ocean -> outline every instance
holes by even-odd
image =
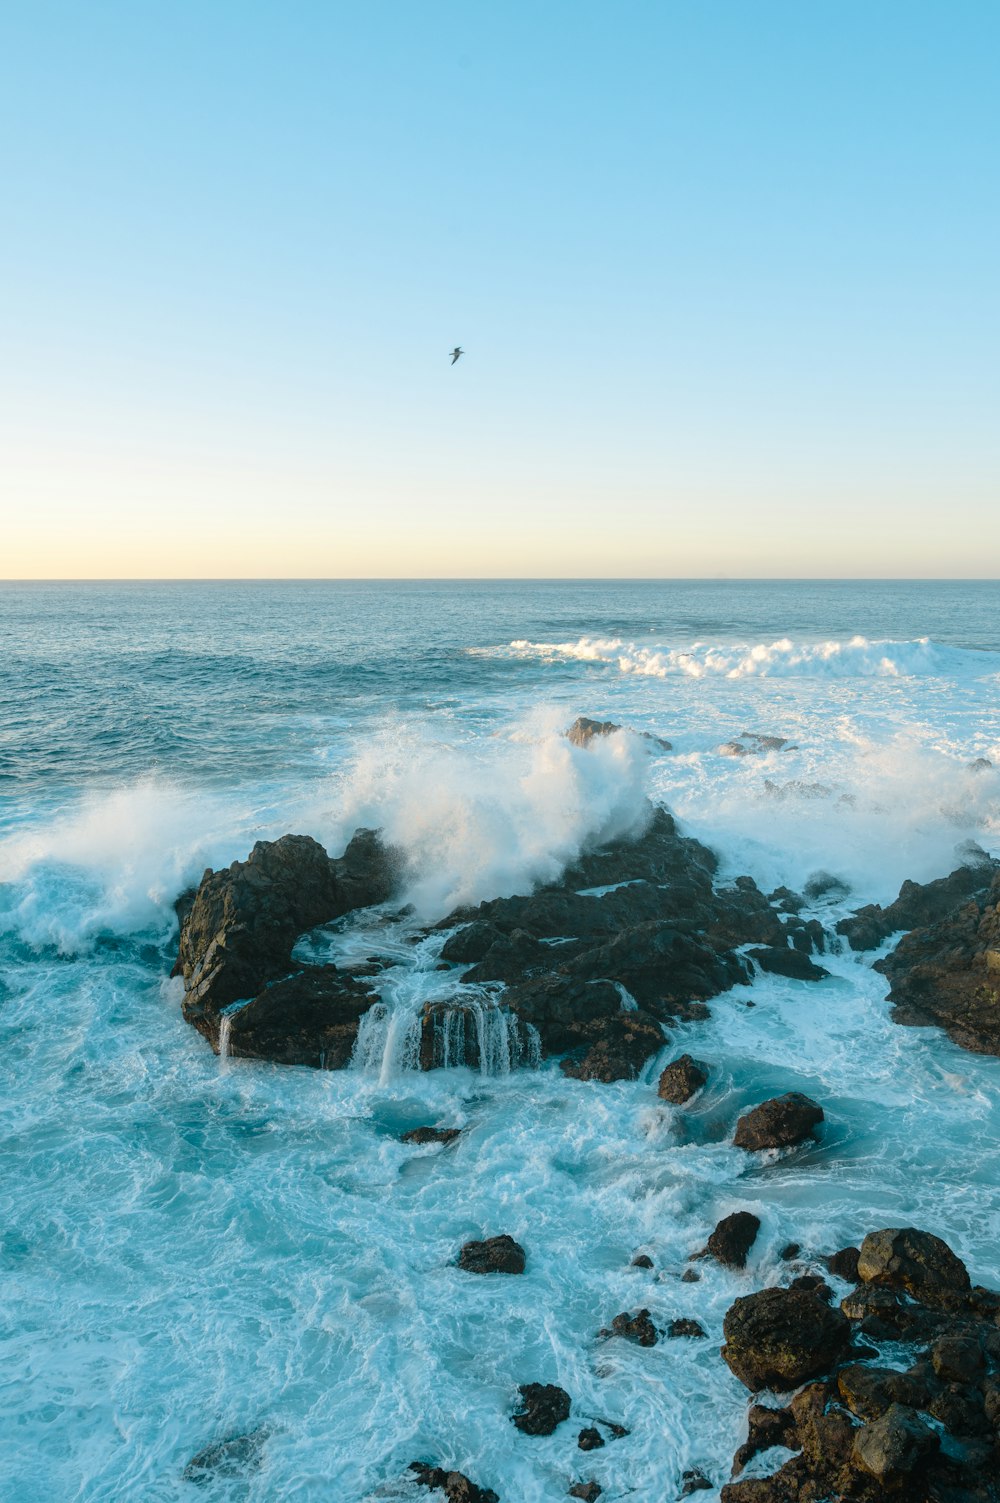
[[[1000,1059],[964,1052],[937,1030],[896,1026],[870,956],[834,949],[821,984],[763,976],[712,1001],[710,1020],[679,1024],[638,1080],[604,1084],[566,1079],[555,1062],[524,1070],[414,1070],[405,1028],[439,982],[433,947],[413,935],[460,903],[526,891],[659,800],[718,855],[723,879],[748,872],[767,891],[829,872],[844,886],[806,910],[829,927],[857,907],[952,870],[972,842],[1000,856],[1000,586],[992,582],[512,582],[37,583],[0,585],[0,1388],[0,1493],[21,1503],[176,1503],[199,1496],[242,1503],[345,1503],[426,1497],[405,1475],[415,1458],[459,1469],[509,1503],[556,1503],[578,1479],[596,1479],[608,1499],[669,1500],[693,1466],[721,1487],[745,1427],[746,1393],[719,1358],[723,1315],[735,1297],[777,1280],[786,1243],[818,1257],[885,1225],[914,1225],[944,1236],[981,1284],[1000,1285]],[[218,1058],[181,1017],[173,901],[203,874],[288,831],[312,834],[338,855],[357,825],[376,826],[409,854],[408,909],[304,941],[302,959],[350,958],[376,942],[398,958],[383,976],[385,1016],[344,1072]],[[730,1144],[739,1111],[785,1089],[807,1092],[827,1113],[815,1150],[760,1159]],[[744,1273],[703,1261],[698,1283],[680,1277],[720,1217],[743,1208],[763,1222]],[[557,1382],[573,1396],[573,1421],[548,1438],[525,1438],[509,1423],[519,1383]],[[658,1323],[696,1318],[709,1336],[645,1348],[596,1336],[617,1312],[641,1307]],[[241,1433],[261,1439],[260,1467],[198,1488],[183,1472],[196,1452]],[[527,1250],[523,1277],[472,1278],[453,1265],[463,1241],[505,1232]],[[685,1110],[661,1103],[654,1085],[664,1062],[686,1050],[713,1065],[709,1087]],[[581,750],[562,734],[580,713],[670,740],[670,752],[631,735]],[[625,1425],[630,1434],[585,1456],[575,1434],[595,1416]],[[464,1129],[447,1149],[402,1144],[402,1130],[431,1121]],[[735,758],[719,748],[747,731],[785,739],[784,748]]]

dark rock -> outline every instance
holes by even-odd
[[[697,1320],[688,1318],[677,1318],[670,1322],[667,1331],[668,1337],[673,1339],[682,1338],[704,1338],[707,1333]]]
[[[444,1128],[429,1126],[420,1126],[404,1132],[400,1138],[403,1143],[418,1145],[434,1143],[446,1144],[456,1139],[462,1133],[460,1128]]]
[[[940,1443],[937,1435],[913,1410],[895,1403],[879,1418],[865,1425],[854,1437],[853,1457],[859,1468],[875,1477],[878,1482],[888,1485],[912,1473],[925,1458],[938,1449]]]
[[[830,973],[822,967],[818,966],[797,948],[767,947],[748,950],[749,956],[765,971],[789,978],[810,981],[817,981],[827,978]]]
[[[775,1409],[754,1403],[748,1412],[748,1437],[735,1453],[733,1463],[734,1471],[741,1471],[756,1454],[779,1446],[794,1448],[792,1444],[795,1434],[795,1418],[788,1409]]]
[[[870,1233],[865,1237],[860,1250],[858,1265],[859,1278],[866,1283],[904,1290],[922,1303],[933,1308],[952,1308],[965,1302],[971,1283],[965,1266],[942,1240],[934,1235],[911,1228],[896,1228]]]
[[[805,897],[811,902],[816,902],[823,898],[833,901],[841,899],[848,896],[851,890],[848,884],[838,877],[828,872],[822,871],[814,873],[807,881],[803,889]]]
[[[756,1240],[761,1224],[759,1218],[747,1211],[738,1211],[722,1219],[709,1237],[706,1251],[724,1265],[741,1269],[745,1267],[748,1253]]]
[[[349,1064],[361,1017],[378,998],[360,982],[331,965],[312,966],[268,985],[252,1000],[225,1016],[228,1023],[227,1053],[234,1058],[253,1058],[326,1069],[339,1069]],[[218,1051],[223,1045],[222,1017],[204,1014],[204,1022],[211,1020],[213,1034],[198,1021],[195,1025],[210,1038]]]
[[[182,1473],[184,1479],[203,1485],[225,1478],[243,1477],[259,1468],[263,1458],[263,1448],[271,1432],[269,1428],[265,1427],[248,1433],[231,1436],[210,1445],[193,1457]]]
[[[422,1070],[462,1066],[474,1069],[482,1068],[481,1052],[482,1026],[486,1004],[479,998],[465,1002],[452,1000],[426,1003],[422,1010],[419,1049],[419,1063]],[[503,1046],[507,1052],[506,1064],[511,1068],[532,1061],[535,1052],[529,1030],[505,1008],[497,1006],[496,1012],[503,1015],[506,1025],[502,1031]]]
[[[790,1146],[801,1142],[812,1135],[815,1127],[824,1120],[823,1109],[802,1093],[792,1092],[764,1102],[739,1119],[733,1139],[734,1145],[749,1151]]]
[[[561,1061],[561,1069],[571,1078],[609,1082],[621,1079],[636,1079],[646,1060],[661,1049],[665,1041],[662,1027],[655,1019],[640,1011],[617,1012],[612,1017],[593,1021],[576,1029],[575,1034],[585,1041],[573,1055]]]
[[[793,1290],[803,1291],[812,1293],[827,1303],[832,1299],[832,1289],[826,1281],[817,1275],[806,1274],[797,1277],[791,1281],[788,1287]]]
[[[981,1343],[975,1337],[947,1336],[937,1341],[932,1349],[931,1358],[933,1369],[938,1378],[947,1383],[974,1384],[979,1380],[985,1370],[986,1363]]]
[[[858,1282],[858,1266],[859,1252],[857,1248],[851,1247],[846,1247],[825,1258],[827,1269],[835,1276],[853,1284]]]
[[[706,1475],[697,1469],[688,1469],[682,1474],[680,1496],[687,1497],[699,1491],[712,1490],[713,1484]]]
[[[525,1254],[523,1249],[510,1235],[502,1235],[480,1241],[470,1241],[461,1248],[458,1264],[463,1270],[478,1274],[523,1274],[525,1267]]]
[[[751,755],[763,755],[773,751],[798,749],[785,738],[776,736],[744,731],[736,738],[723,744],[717,750],[724,755],[741,757]]]
[[[578,716],[566,733],[567,739],[573,744],[582,748],[588,747],[594,739],[607,737],[621,730],[621,725],[608,721],[597,721],[584,716]]]
[[[785,886],[780,886],[768,895],[769,903],[784,912],[796,915],[804,905],[804,897]]]
[[[877,904],[867,905],[836,925],[837,932],[846,936],[852,949],[865,950],[876,948],[893,933],[937,924],[971,899],[984,896],[1000,866],[981,851],[978,858],[957,868],[948,875],[925,884],[905,880],[896,900],[885,908]]]
[[[559,1385],[530,1383],[519,1387],[523,1407],[520,1412],[512,1416],[512,1421],[522,1433],[535,1436],[546,1436],[552,1434],[560,1423],[569,1417],[571,1403],[570,1396]]]
[[[498,1495],[492,1490],[480,1488],[461,1473],[452,1471],[423,1462],[412,1462],[409,1469],[418,1483],[426,1488],[441,1490],[449,1503],[499,1503]]]
[[[658,1097],[674,1104],[683,1104],[705,1085],[708,1079],[708,1067],[688,1054],[684,1054],[666,1066],[658,1081]]]
[[[926,1383],[909,1374],[859,1363],[842,1367],[837,1374],[838,1393],[845,1406],[856,1415],[866,1420],[878,1418],[895,1403],[920,1408],[925,1407],[930,1397]]]
[[[600,1334],[619,1336],[645,1347],[653,1346],[657,1342],[658,1334],[647,1309],[641,1309],[633,1315],[623,1312],[614,1318],[609,1331],[605,1330]]]
[[[596,1503],[596,1499],[601,1495],[603,1490],[596,1481],[592,1480],[587,1482],[577,1482],[568,1489],[568,1496],[583,1500],[587,1503]]]
[[[605,1447],[605,1441],[596,1427],[590,1426],[580,1431],[578,1438],[578,1446],[581,1450],[589,1451]]]
[[[702,1279],[699,1272],[691,1268],[686,1268],[681,1275],[681,1282],[690,1283],[698,1282]]]
[[[801,1251],[801,1245],[795,1242],[792,1242],[783,1247],[779,1255],[781,1261],[791,1261],[798,1257]]]
[[[483,960],[495,944],[505,938],[504,933],[493,924],[487,921],[475,921],[461,927],[446,940],[441,951],[441,959],[456,963],[473,964]]]
[[[632,1259],[630,1266],[642,1269],[652,1269],[654,1266],[653,1260],[646,1254],[639,1254]]]
[[[769,1386],[786,1391],[827,1370],[846,1350],[851,1327],[842,1312],[830,1308],[810,1293],[771,1288],[736,1300],[725,1317],[723,1357],[734,1374],[753,1391]]]

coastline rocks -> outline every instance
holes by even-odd
[[[708,1079],[708,1067],[688,1054],[684,1054],[666,1066],[658,1080],[657,1093],[660,1098],[673,1104],[684,1104],[706,1084]]]
[[[349,1063],[361,1017],[378,998],[360,982],[331,965],[310,967],[270,984],[245,1005],[226,1015],[229,1036],[224,1047],[232,1057],[261,1059],[328,1069],[341,1069]],[[222,1046],[222,1016],[214,1019],[214,1036],[201,1025],[212,1017],[209,1013],[200,1019],[191,1019],[219,1050]]]
[[[461,1128],[443,1128],[431,1126],[420,1126],[408,1130],[401,1135],[400,1141],[407,1144],[424,1145],[433,1143],[446,1144],[451,1142],[460,1136]]]
[[[590,1425],[579,1432],[577,1444],[579,1449],[586,1451],[590,1451],[604,1447],[606,1443],[596,1427]]]
[[[508,1234],[498,1236],[480,1241],[470,1241],[461,1248],[457,1266],[468,1272],[479,1274],[523,1274],[526,1262],[524,1249]]]
[[[733,1138],[734,1145],[748,1151],[793,1146],[814,1135],[814,1128],[825,1119],[822,1108],[810,1098],[798,1092],[792,1092],[764,1102],[739,1118]]]
[[[492,1490],[480,1488],[463,1474],[422,1462],[414,1462],[408,1467],[416,1482],[425,1487],[443,1492],[449,1503],[499,1503],[498,1495]]]
[[[558,1425],[569,1417],[571,1402],[569,1394],[559,1386],[551,1384],[529,1383],[518,1387],[523,1407],[520,1411],[512,1416],[512,1423],[524,1434],[535,1436],[547,1436],[553,1434]]]
[[[622,726],[610,721],[597,721],[581,715],[573,723],[566,732],[567,739],[573,744],[581,748],[588,748],[595,738],[604,738],[622,730]],[[641,736],[661,749],[669,751],[673,748],[671,742],[642,731]]]
[[[862,1282],[902,1290],[925,1305],[942,1308],[953,1308],[964,1301],[971,1288],[971,1282],[964,1264],[939,1237],[913,1228],[883,1230],[868,1234],[862,1243],[858,1260],[858,1277]]]
[[[761,1224],[758,1217],[746,1211],[738,1211],[722,1219],[709,1237],[705,1251],[725,1266],[740,1269],[746,1267],[747,1256],[757,1237]]]
[[[922,885],[909,880],[903,882],[896,900],[885,908],[877,904],[867,905],[836,924],[836,932],[846,937],[851,948],[858,951],[876,948],[893,933],[929,926],[947,918],[955,909],[969,900],[985,894],[1000,866],[977,847],[971,854],[972,858],[946,876]]]
[[[828,1306],[810,1292],[771,1288],[737,1299],[725,1316],[723,1357],[735,1376],[754,1392],[764,1388],[787,1390],[821,1374],[844,1354],[848,1345],[850,1328],[845,1314]]]
[[[846,1247],[825,1258],[826,1266],[829,1272],[849,1283],[856,1284],[859,1278],[858,1265],[860,1253],[858,1249],[853,1247]]]
[[[605,1329],[600,1332],[601,1337],[619,1336],[641,1346],[648,1347],[655,1345],[658,1339],[658,1332],[653,1323],[648,1309],[640,1309],[633,1315],[624,1312],[614,1317],[610,1329]]]
[[[817,965],[798,947],[786,947],[771,946],[752,949],[747,952],[749,956],[764,971],[791,979],[811,981],[821,981],[831,974],[824,968]]]
[[[876,1420],[863,1426],[853,1440],[852,1457],[857,1466],[883,1484],[890,1485],[897,1479],[909,1475],[926,1457],[941,1446],[938,1435],[910,1408],[894,1403]]]
[[[574,1483],[568,1490],[568,1496],[583,1500],[583,1503],[595,1503],[602,1494],[603,1490],[595,1480]]]
[[[737,737],[723,744],[717,749],[720,754],[735,757],[743,757],[753,755],[763,755],[775,751],[798,749],[786,738],[777,736],[744,731]]]
[[[670,1339],[691,1338],[703,1338],[708,1334],[697,1320],[682,1317],[672,1320],[667,1329],[667,1334]]]
[[[570,1055],[559,1063],[564,1074],[579,1080],[592,1080],[608,1083],[621,1079],[635,1079],[647,1059],[661,1049],[665,1041],[663,1029],[655,1019],[641,1011],[619,1013],[609,1018],[598,1019],[575,1030],[573,1034],[585,1041]]]

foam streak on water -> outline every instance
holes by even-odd
[[[607,1086],[566,1079],[512,1024],[497,987],[465,988],[424,927],[451,906],[548,880],[588,842],[639,824],[648,792],[718,850],[724,876],[748,871],[768,888],[829,870],[853,891],[810,910],[828,926],[860,902],[891,899],[903,879],[940,876],[969,839],[1000,855],[999,613],[996,586],[638,585],[42,588],[0,594],[5,669],[0,680],[0,1312],[4,1388],[0,1475],[18,1503],[183,1503],[197,1492],[182,1470],[194,1453],[227,1436],[266,1429],[261,1470],[203,1490],[231,1503],[353,1503],[411,1496],[400,1478],[415,1457],[459,1468],[512,1503],[557,1503],[576,1479],[594,1477],[611,1497],[669,1499],[688,1465],[725,1481],[746,1398],[718,1357],[723,1315],[734,1297],[779,1277],[782,1246],[829,1252],[878,1225],[917,1224],[948,1238],[980,1282],[1000,1284],[1000,1063],[891,1021],[870,958],[834,950],[821,985],[764,976],[712,1002],[709,1022],[679,1026],[640,1080]],[[376,954],[381,1005],[365,1019],[350,1070],[314,1072],[216,1056],[180,1015],[172,900],[205,869],[245,855],[254,840],[305,829],[337,848],[357,822],[380,823],[408,851],[411,912],[380,911],[302,940],[295,958],[360,967]],[[821,1144],[786,1156],[745,1156],[729,1143],[740,1110],[788,1088],[809,1092],[828,1113]],[[702,1261],[698,1284],[680,1277],[718,1219],[739,1208],[757,1213],[763,1226],[744,1275]],[[519,1382],[558,1381],[573,1395],[573,1420],[547,1439],[526,1440],[508,1423]],[[617,1312],[646,1305],[657,1324],[694,1317],[709,1336],[642,1349],[596,1336]],[[504,1232],[528,1250],[523,1278],[473,1278],[454,1266],[462,1241]],[[712,1065],[709,1086],[683,1111],[656,1098],[657,1070],[684,1049]],[[580,712],[671,740],[672,752],[626,732],[584,752],[557,734]],[[446,1069],[416,1070],[425,1006],[438,1007]],[[632,1434],[584,1457],[575,1436],[595,1416],[622,1422]],[[739,757],[719,750],[746,730],[786,738],[785,748]],[[403,1145],[402,1131],[426,1123],[463,1129],[450,1146]],[[653,1273],[629,1266],[639,1250],[653,1257]]]

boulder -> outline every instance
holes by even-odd
[[[455,1140],[461,1134],[461,1128],[445,1128],[430,1126],[420,1126],[409,1130],[402,1134],[401,1141],[408,1144],[423,1145],[434,1143],[445,1144]]]
[[[881,1417],[863,1426],[853,1440],[853,1458],[859,1468],[873,1476],[879,1483],[890,1485],[913,1473],[924,1460],[940,1447],[939,1436],[911,1408],[893,1403]]]
[[[449,1503],[499,1503],[498,1495],[493,1490],[480,1488],[463,1474],[424,1462],[417,1461],[410,1464],[409,1470],[417,1483],[429,1489],[436,1489],[444,1494]]]
[[[560,1423],[569,1417],[571,1405],[570,1395],[558,1385],[529,1383],[518,1387],[522,1403],[521,1411],[512,1416],[512,1422],[524,1434],[535,1436],[546,1436],[552,1434]]]
[[[681,1478],[680,1497],[684,1498],[692,1495],[697,1492],[702,1491],[712,1490],[713,1484],[705,1474],[696,1468],[689,1468],[684,1471]]]
[[[761,1225],[758,1217],[746,1211],[738,1211],[722,1219],[709,1237],[705,1251],[726,1266],[741,1269],[745,1267],[748,1253],[755,1241]]]
[[[589,1481],[573,1483],[568,1490],[568,1496],[584,1500],[584,1503],[595,1503],[604,1491],[594,1479]]]
[[[800,1093],[793,1092],[767,1100],[740,1118],[733,1139],[734,1145],[748,1151],[785,1147],[797,1144],[814,1135],[814,1128],[825,1119],[822,1108],[810,1098]]]
[[[605,1447],[605,1441],[596,1427],[590,1426],[581,1430],[578,1437],[578,1448],[584,1451],[589,1451]]]
[[[825,1259],[829,1272],[849,1283],[854,1284],[858,1282],[858,1271],[859,1249],[850,1246],[839,1250]]]
[[[907,1373],[856,1362],[841,1368],[837,1375],[838,1395],[847,1408],[854,1414],[865,1420],[874,1420],[883,1414],[894,1404],[903,1404],[922,1409],[931,1400],[927,1383]]]
[[[969,852],[970,859],[947,876],[922,884],[908,880],[903,883],[896,899],[885,908],[877,904],[867,905],[836,924],[837,933],[845,936],[853,950],[877,949],[892,933],[933,925],[943,920],[968,901],[985,894],[1000,866],[984,852],[976,848]]]
[[[708,1079],[708,1067],[688,1054],[684,1054],[666,1066],[659,1078],[657,1090],[660,1098],[674,1104],[684,1104],[704,1086]]]
[[[470,1241],[462,1246],[457,1263],[462,1270],[478,1274],[523,1274],[525,1267],[525,1253],[522,1247],[507,1233],[480,1241]]]
[[[328,965],[312,966],[271,983],[245,1005],[224,1016],[228,1024],[227,1053],[234,1058],[253,1058],[326,1069],[341,1069],[349,1063],[361,1018],[378,996],[352,977]],[[206,1013],[195,1025],[208,1037],[218,1052],[223,1040],[223,1018]]]
[[[794,1449],[795,1419],[790,1410],[784,1408],[776,1409],[754,1403],[748,1413],[748,1437],[736,1452],[733,1461],[734,1472],[743,1470],[754,1456],[777,1446],[788,1446]]]
[[[748,950],[749,955],[764,971],[792,979],[811,981],[819,981],[828,977],[830,973],[810,960],[808,955],[798,948],[786,947],[772,946]]]
[[[681,1317],[671,1321],[667,1329],[667,1334],[670,1339],[687,1338],[704,1338],[707,1334],[699,1322],[694,1319]]]
[[[616,733],[623,728],[619,725],[610,721],[598,721],[582,715],[577,717],[566,733],[567,739],[573,744],[582,748],[588,747],[595,738],[604,738]]]
[[[850,1325],[841,1311],[832,1309],[811,1293],[771,1288],[737,1299],[725,1317],[723,1358],[736,1376],[753,1391],[768,1387],[786,1391],[827,1370],[848,1348]]]
[[[574,1053],[559,1063],[565,1074],[575,1079],[608,1082],[623,1079],[635,1079],[648,1058],[660,1051],[665,1041],[662,1027],[655,1019],[639,1011],[619,1012],[608,1018],[595,1020],[572,1031],[582,1042]]]
[[[622,1313],[614,1317],[610,1329],[601,1330],[601,1336],[620,1336],[636,1344],[646,1347],[654,1346],[658,1339],[658,1332],[651,1319],[648,1309],[641,1309],[633,1315]]]
[[[951,1308],[965,1303],[972,1284],[964,1264],[939,1237],[913,1228],[893,1228],[870,1233],[865,1237],[860,1250],[858,1264],[859,1278],[866,1283],[902,1290],[932,1308]]]

